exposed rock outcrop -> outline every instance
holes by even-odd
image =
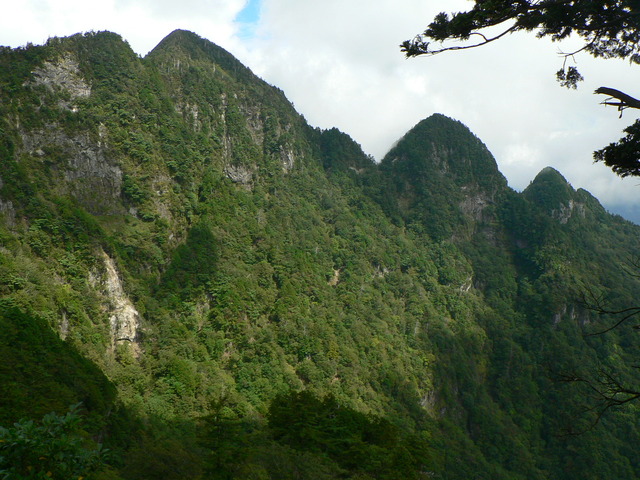
[[[292,170],[295,165],[295,155],[292,149],[288,148],[281,147],[280,153],[282,164],[283,172],[287,173]]]
[[[78,62],[68,54],[59,58],[54,62],[44,62],[43,66],[34,70],[32,84],[37,85],[44,85],[50,90],[54,91],[60,89],[68,93],[71,101],[59,100],[59,106],[68,110],[77,111],[77,107],[74,103],[75,100],[88,97],[91,93],[91,87],[83,78],[80,73]]]
[[[15,210],[13,204],[10,200],[5,200],[0,197],[0,215],[3,215],[6,224],[11,227],[15,225],[15,214],[16,216]],[[0,176],[0,191],[5,183]]]
[[[559,208],[552,211],[552,216],[558,220],[562,224],[566,224],[573,215],[576,214],[584,219],[585,215],[585,207],[584,203],[576,202],[573,200],[569,200],[567,204],[560,204]]]
[[[45,129],[22,133],[23,149],[28,153],[38,158],[53,171],[63,176],[66,192],[74,197],[90,212],[96,214],[111,214],[120,210],[117,200],[120,196],[122,184],[122,172],[120,168],[108,155],[104,140],[106,134],[103,127],[99,128],[98,139],[94,138],[87,132],[70,135],[57,125],[53,124]]]
[[[119,344],[124,342],[132,344],[135,355],[139,353],[138,336],[141,318],[139,313],[129,298],[124,291],[116,265],[113,259],[103,251],[100,252],[104,262],[104,271],[99,273],[95,272],[90,276],[90,282],[95,288],[99,288],[102,292],[106,299],[106,303],[105,307],[109,316],[110,326],[111,346],[114,347]]]
[[[227,165],[224,170],[227,177],[235,183],[241,184],[246,187],[250,187],[253,177],[252,171],[248,168],[241,165]]]

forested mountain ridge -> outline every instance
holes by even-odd
[[[438,114],[424,120],[402,137],[378,166],[344,132],[311,128],[279,90],[265,83],[224,50],[190,32],[175,31],[142,59],[117,34],[102,32],[50,39],[45,45],[0,51],[0,277],[3,365],[0,416],[4,426],[82,401],[90,436],[112,451],[96,478],[150,479],[425,478],[639,478],[637,405],[610,410],[593,429],[599,400],[586,381],[599,381],[606,371],[625,384],[637,385],[637,337],[626,324],[604,335],[586,337],[617,320],[586,309],[584,295],[605,299],[611,311],[635,304],[640,284],[623,263],[636,257],[640,227],[608,214],[588,192],[573,189],[556,170],[544,169],[522,194],[510,189],[488,150],[463,124]],[[555,380],[570,377],[586,380],[568,384]]]

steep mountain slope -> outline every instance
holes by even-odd
[[[418,123],[377,166],[351,138],[335,129],[323,131],[309,127],[280,91],[259,79],[227,52],[192,33],[178,30],[169,35],[143,60],[118,36],[105,31],[49,40],[46,45],[0,52],[0,284],[2,316],[13,333],[21,322],[56,332],[63,341],[3,338],[2,348],[19,368],[3,370],[3,383],[25,391],[0,407],[0,418],[8,422],[81,400],[94,420],[93,432],[114,452],[102,478],[462,478],[637,478],[640,467],[631,447],[638,439],[636,405],[609,412],[595,428],[580,436],[560,437],[567,429],[584,430],[595,418],[581,407],[594,405],[588,388],[552,381],[563,374],[598,381],[598,372],[614,372],[626,385],[638,380],[632,361],[639,340],[624,327],[594,338],[582,336],[616,320],[612,315],[599,317],[585,308],[580,294],[607,295],[611,309],[634,304],[640,285],[619,263],[637,254],[638,227],[608,214],[588,192],[574,191],[556,171],[544,170],[521,195],[509,188],[486,147],[460,123],[437,114]],[[69,372],[40,366],[41,357],[18,354],[18,348],[45,349],[51,344],[50,358],[62,358],[78,382],[69,382]],[[47,377],[43,389],[19,379],[20,370]],[[36,410],[24,399],[37,395]]]
[[[461,428],[466,428],[473,439],[504,465],[516,458],[533,475],[537,468],[555,475],[584,475],[564,465],[542,462],[533,467],[529,454],[549,459],[592,448],[593,439],[587,434],[556,441],[561,432],[588,430],[589,419],[558,407],[558,395],[570,400],[566,405],[591,404],[596,413],[606,402],[601,395],[590,396],[586,389],[562,389],[562,379],[580,378],[586,385],[606,394],[608,375],[632,386],[638,382],[632,367],[637,340],[628,330],[609,342],[583,336],[613,326],[617,320],[589,309],[606,303],[609,312],[635,305],[633,298],[621,292],[637,290],[638,284],[629,274],[634,267],[628,261],[637,257],[637,226],[606,213],[597,200],[583,190],[576,191],[554,169],[544,169],[521,195],[508,188],[492,157],[478,139],[459,123],[438,114],[421,122],[398,142],[382,162],[383,184],[394,185],[396,203],[385,210],[399,212],[410,229],[428,232],[432,238],[444,240],[462,251],[470,265],[470,281],[466,284],[480,293],[487,308],[474,317],[491,343],[484,351],[487,364],[482,381],[490,388],[477,390],[477,385],[462,385],[450,379],[464,378],[478,357],[467,360],[457,359],[439,376],[447,378],[442,390],[449,391],[448,407],[461,406]],[[606,448],[615,458],[624,444],[609,438],[599,448]],[[537,432],[522,437],[516,431]],[[476,391],[471,398],[459,392]],[[455,138],[443,132],[456,132]],[[619,349],[621,342],[629,348]]]

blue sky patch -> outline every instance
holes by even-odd
[[[249,0],[244,8],[237,16],[235,20],[240,23],[250,24],[254,24],[259,20],[260,12],[260,0]]]

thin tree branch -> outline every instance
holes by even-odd
[[[609,309],[605,307],[606,301],[602,295],[596,295],[590,288],[585,287],[587,294],[582,294],[582,303],[584,307],[600,315],[623,316],[615,324],[603,330],[592,333],[584,333],[583,336],[587,337],[601,335],[617,328],[631,318],[640,314],[640,306],[637,306],[616,310]],[[635,329],[640,328],[639,326],[634,326]]]
[[[479,43],[471,45],[460,45],[445,47],[435,50],[428,50],[429,43],[425,43],[424,46],[426,49],[419,53],[410,56],[415,56],[423,54],[431,56],[448,51],[465,50],[482,46],[491,43],[516,30],[518,25],[514,25],[494,37],[488,38],[483,34],[478,32],[472,32],[468,36],[477,35],[483,38],[483,41]],[[423,43],[420,35],[414,40],[414,44],[419,43]],[[407,52],[410,50],[403,44],[403,51]]]
[[[618,311],[614,311],[598,310],[599,313],[604,314],[611,314],[615,315],[626,314],[626,315],[613,325],[603,330],[593,333],[583,335],[586,337],[601,335],[610,331],[616,328],[631,318],[639,314],[640,314],[640,307],[634,307]]]
[[[593,44],[593,42],[589,42],[579,49],[569,53],[564,52],[560,50],[558,52],[560,56],[564,57],[566,64],[566,59],[569,57],[573,57],[579,53],[585,50],[591,45]]]
[[[596,89],[594,93],[607,95],[611,97],[601,103],[607,105],[617,106],[619,111],[621,111],[626,108],[631,108],[640,109],[640,100],[637,99],[627,94],[616,89],[611,88],[607,87],[601,87]],[[616,103],[610,102],[607,100],[609,100],[614,98],[620,101]]]
[[[595,412],[596,417],[587,428],[576,431],[572,430],[567,431],[566,435],[579,435],[591,430],[598,424],[605,413],[611,408],[623,405],[636,400],[640,398],[640,391],[625,387],[610,374],[600,369],[600,375],[605,378],[598,380],[593,380],[574,374],[559,374],[559,381],[569,383],[582,383],[597,396],[599,400],[592,407],[586,408],[585,412]]]

